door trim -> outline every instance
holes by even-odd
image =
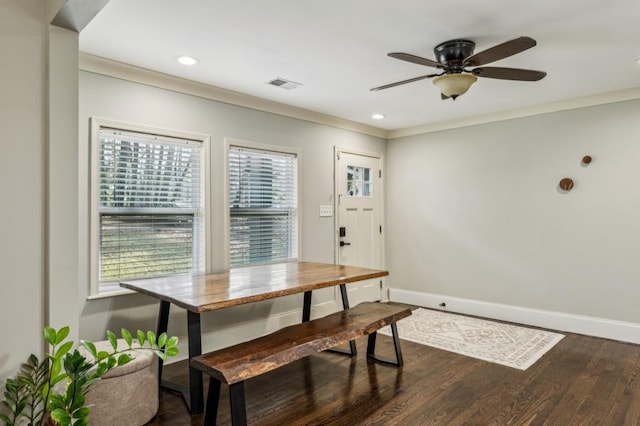
[[[339,194],[338,181],[338,153],[344,153],[374,158],[379,160],[382,176],[380,179],[380,193],[379,206],[380,222],[382,226],[382,232],[380,236],[381,264],[381,269],[386,269],[385,233],[387,228],[385,218],[385,180],[386,178],[384,156],[382,153],[361,150],[334,145],[333,159],[334,177],[333,209],[334,213],[334,263],[339,264],[339,253],[338,249],[339,241],[339,232],[338,228],[339,220],[338,192]],[[388,301],[388,288],[386,282],[386,278],[381,278],[382,283],[381,292],[381,302]],[[336,289],[335,299],[336,297],[336,303],[341,302],[339,293]]]

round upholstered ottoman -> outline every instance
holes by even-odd
[[[124,366],[117,366],[103,375],[101,380],[92,385],[87,392],[85,404],[90,407],[89,426],[139,426],[143,425],[153,418],[157,413],[159,401],[158,390],[158,358],[154,354],[140,350],[127,352],[135,358]],[[109,341],[94,342],[97,350],[112,352],[112,347]],[[122,339],[117,341],[119,351],[127,348],[126,342]],[[81,346],[80,352],[89,359],[93,357]]]

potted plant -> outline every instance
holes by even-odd
[[[93,342],[82,340],[80,343],[93,359],[87,359],[77,348],[72,351],[75,342],[67,340],[70,327],[63,327],[57,330],[47,326],[43,332],[44,338],[51,348],[51,352],[46,354],[42,360],[32,353],[14,378],[6,380],[4,396],[0,406],[0,419],[8,426],[27,424],[31,426],[42,426],[50,424],[69,425],[87,425],[90,407],[85,405],[85,395],[88,389],[108,371],[118,366],[125,365],[133,359],[130,352],[141,349],[164,360],[178,354],[178,337],[169,337],[163,332],[159,337],[152,332],[137,331],[135,340],[129,330],[121,329],[121,337],[126,343],[126,349],[118,349],[118,339],[114,332],[107,331],[107,337],[112,347],[111,351],[98,351]]]

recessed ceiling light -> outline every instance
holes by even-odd
[[[387,116],[385,114],[377,113],[372,115],[372,119],[379,120],[383,119]]]
[[[640,65],[640,58],[639,58],[635,60],[635,63],[639,65]]]
[[[198,62],[198,60],[196,58],[188,56],[181,56],[177,58],[177,60],[178,62],[183,65],[190,66],[196,65]]]

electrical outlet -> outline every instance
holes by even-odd
[[[333,216],[333,206],[331,205],[320,205],[320,217],[329,217]]]

